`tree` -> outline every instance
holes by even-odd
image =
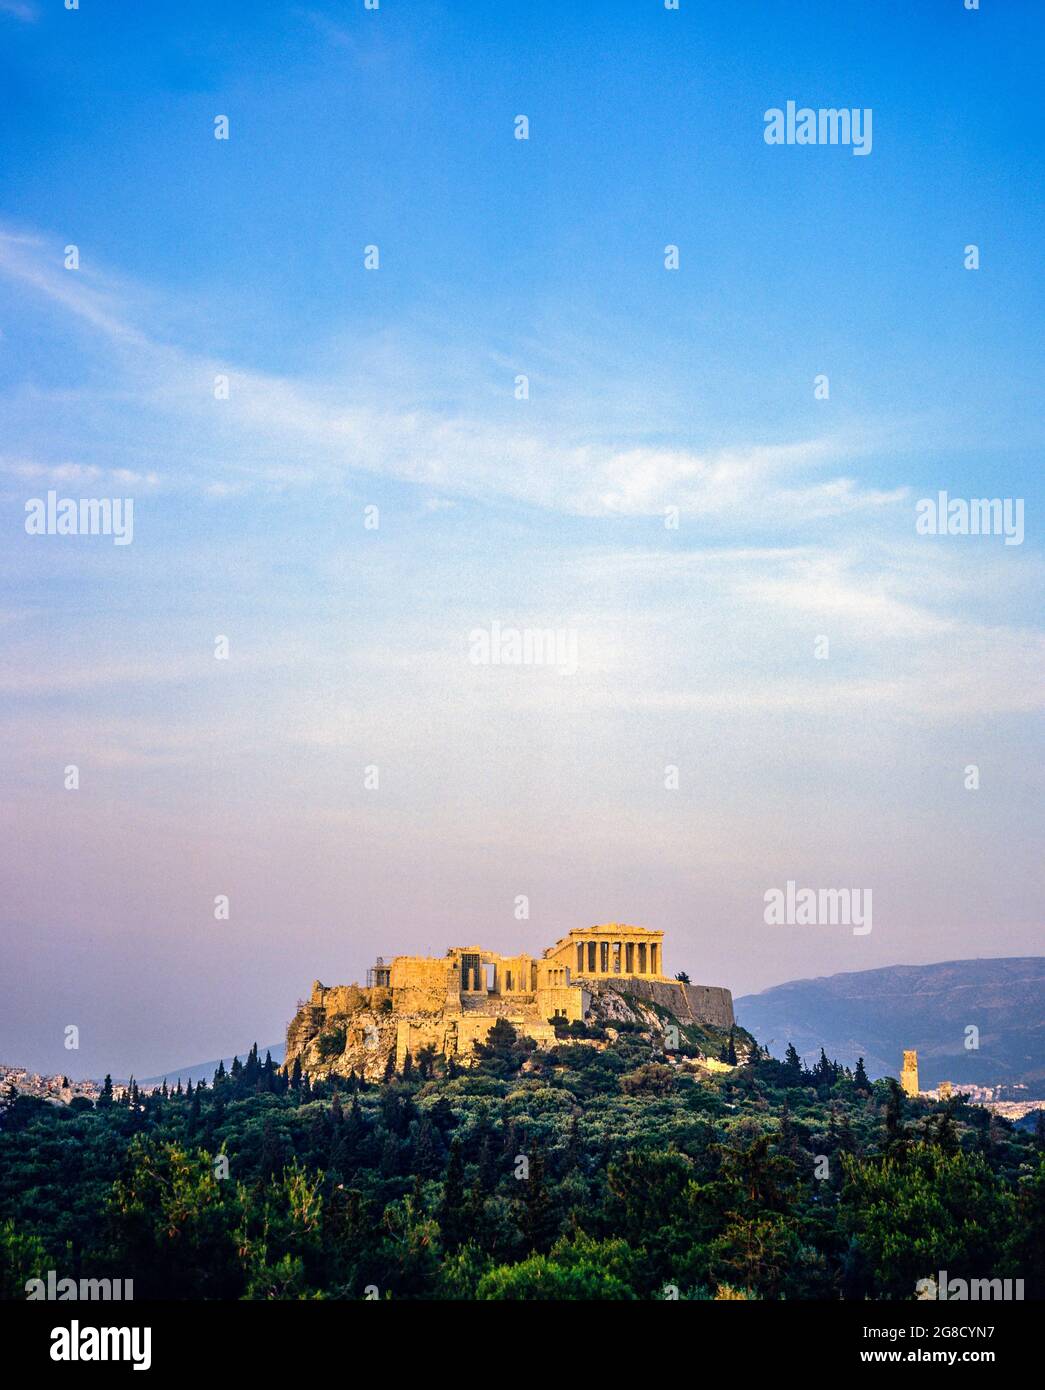
[[[439,1133],[427,1114],[418,1123],[414,1147],[414,1171],[419,1177],[433,1177],[441,1170],[443,1148]]]
[[[837,1065],[829,1060],[823,1047],[821,1047],[820,1057],[814,1067],[812,1073],[813,1084],[817,1086],[830,1086],[834,1084],[837,1078]]]
[[[896,1080],[891,1077],[887,1079],[888,1089],[884,1120],[885,1132],[885,1151],[902,1158],[908,1141],[903,1128],[903,1103],[901,1090]]]
[[[140,1135],[129,1146],[126,1175],[114,1182],[108,1208],[112,1263],[133,1278],[136,1298],[238,1298],[243,1291],[243,1277],[233,1233],[240,1216],[241,1189],[216,1179],[212,1156],[201,1150],[191,1151],[176,1143],[153,1142]]]
[[[536,1048],[535,1042],[528,1037],[520,1037],[511,1023],[506,1019],[499,1017],[492,1026],[484,1042],[476,1042],[473,1049],[476,1057],[490,1073],[499,1076],[506,1076],[518,1071],[524,1061]]]
[[[460,1141],[456,1136],[451,1143],[449,1157],[443,1183],[443,1190],[436,1216],[442,1235],[444,1248],[451,1252],[456,1251],[469,1234],[465,1223],[464,1200],[465,1185],[464,1178],[464,1166]]]
[[[676,973],[675,980],[685,985],[689,985],[691,982],[690,978],[685,971],[683,971]]]
[[[527,1248],[532,1251],[540,1251],[546,1249],[558,1231],[558,1220],[545,1178],[545,1162],[543,1150],[535,1143],[529,1156],[529,1176],[522,1180],[524,1191],[519,1218],[519,1227]]]
[[[565,1268],[545,1255],[535,1255],[517,1264],[500,1266],[479,1278],[475,1297],[480,1300],[545,1301],[631,1300],[636,1297],[634,1291],[594,1261],[586,1260]]]
[[[805,1070],[800,1055],[792,1042],[789,1043],[785,1053],[784,1065],[787,1069],[789,1083],[795,1086],[801,1085],[805,1077]]]
[[[498,1179],[498,1169],[492,1129],[487,1131],[482,1140],[479,1154],[477,1180],[483,1193],[488,1194],[493,1192],[496,1187]]]
[[[862,1092],[869,1094],[871,1090],[871,1084],[865,1069],[864,1058],[859,1056],[853,1080],[856,1090]]]
[[[956,1278],[978,1278],[1002,1267],[1006,1231],[1012,1229],[1014,1201],[981,1155],[973,1153],[945,1154],[937,1145],[921,1143],[912,1145],[902,1159],[894,1155],[863,1163],[846,1155],[841,1158],[845,1180],[840,1211],[844,1230],[850,1233],[864,1258],[870,1298],[911,1299],[919,1279],[935,1277],[941,1268]]]
[[[0,1300],[7,1302],[26,1299],[26,1283],[31,1279],[44,1279],[51,1262],[47,1256],[43,1244],[35,1234],[18,1231],[12,1219],[0,1223]]]

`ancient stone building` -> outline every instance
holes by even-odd
[[[903,1064],[901,1074],[901,1087],[908,1096],[916,1098],[919,1094],[917,1055],[917,1050],[905,1050],[903,1054]]]
[[[729,1029],[734,1023],[731,993],[720,987],[684,985],[664,974],[663,932],[619,923],[574,929],[538,956],[505,956],[476,945],[451,947],[443,957],[396,956],[388,963],[381,957],[367,973],[367,984],[325,987],[318,980],[287,1030],[287,1064],[297,1056],[308,1070],[319,1071],[335,1044],[369,1076],[380,1073],[394,1048],[396,1067],[428,1045],[444,1056],[468,1053],[475,1042],[483,1040],[499,1016],[542,1045],[555,1042],[554,1018],[583,1021],[596,997],[610,993],[624,994],[685,1021]]]

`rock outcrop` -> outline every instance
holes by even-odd
[[[439,1056],[455,1056],[464,1066],[470,1063],[473,1043],[484,1038],[497,1017],[503,1017],[542,1046],[554,1045],[558,1038],[555,1021],[533,1018],[527,1001],[485,1000],[482,1010],[457,1007],[453,1000],[409,998],[410,1009],[395,1008],[392,989],[384,986],[324,986],[317,980],[308,1001],[302,1001],[288,1028],[285,1069],[292,1070],[296,1061],[314,1079],[355,1074],[376,1082],[403,1066],[407,1052],[415,1055],[421,1046],[433,1048]],[[617,980],[585,980],[583,984],[585,1008],[579,1032],[628,1027],[646,1032],[655,1046],[660,1039],[673,1038],[671,1046],[713,1057],[734,1023],[731,995],[727,989],[629,977]],[[738,1039],[738,1055],[745,1056],[746,1043]],[[678,1036],[666,1032],[674,1023]]]

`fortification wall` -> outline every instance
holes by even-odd
[[[536,1011],[538,1019],[545,1021],[558,1012],[571,1021],[583,1019],[586,1006],[586,991],[576,986],[550,985],[538,989],[536,999]]]
[[[451,963],[449,959],[396,956],[392,963],[390,977],[395,1009],[401,1013],[426,1012],[436,1012],[445,1008],[447,1000],[447,989]]]
[[[506,1017],[521,1035],[531,1036],[541,1046],[552,1046],[555,1041],[555,1030],[546,1022],[518,1015],[506,1010],[496,1015],[466,1012],[434,1019],[426,1016],[398,1019],[396,1038],[396,1067],[401,1070],[408,1052],[415,1058],[422,1048],[432,1046],[440,1055],[467,1057],[476,1042],[484,1042],[498,1017]]]
[[[667,1009],[683,1022],[701,1023],[727,1029],[735,1025],[735,1020],[731,991],[725,988],[700,985],[686,985],[673,981],[657,981],[634,976],[607,979],[603,977],[584,981],[593,991],[608,990],[653,1003]]]

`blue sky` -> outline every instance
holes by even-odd
[[[372,957],[478,940],[495,949],[540,948],[571,926],[619,918],[666,929],[669,966],[740,993],[798,976],[908,961],[1040,952],[1035,817],[1040,796],[1042,295],[1040,80],[1045,19],[1036,3],[736,4],[408,4],[119,6],[0,0],[0,523],[2,527],[4,926],[9,956],[0,1059],[70,1071],[61,1028],[81,1024],[81,1071],[147,1072],[276,1035],[311,981],[358,978]],[[766,927],[762,894],[788,879],[874,887],[875,931],[861,938]],[[134,496],[135,542],[25,535],[24,503],[52,487],[69,496]],[[476,668],[467,662],[468,631],[493,621],[577,631],[579,671]],[[1026,539],[915,536],[915,501],[938,491],[1025,499]],[[765,145],[762,113],[785,103],[873,109],[873,151]],[[215,923],[210,904],[223,891],[233,899],[230,923]],[[361,768],[377,763],[381,790],[364,792]],[[230,635],[230,662],[213,660],[214,635]],[[62,789],[66,764],[81,766],[80,791]],[[962,787],[968,763],[983,769],[979,792]],[[531,897],[530,921],[514,920],[515,895]],[[831,636],[830,660],[811,657],[817,635]],[[981,269],[963,268],[966,244],[980,246]],[[679,791],[664,790],[665,765],[680,766]]]

